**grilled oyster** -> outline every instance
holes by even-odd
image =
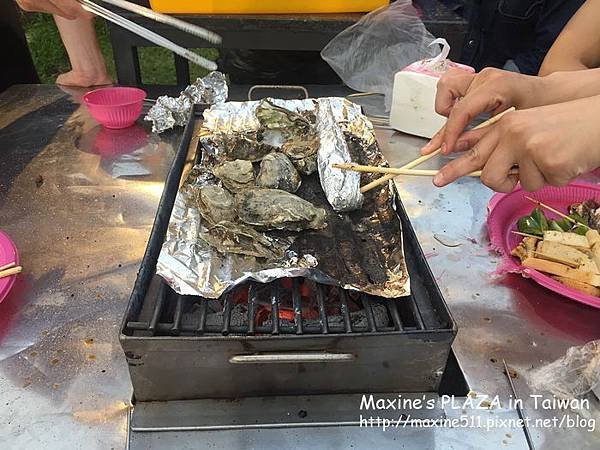
[[[297,170],[301,173],[306,175],[310,175],[317,170],[317,153],[300,159],[293,159],[291,160]]]
[[[256,110],[256,116],[263,128],[270,129],[306,129],[311,128],[311,122],[309,118],[299,113],[294,112],[282,107],[276,105],[265,99],[261,101]]]
[[[260,187],[278,189],[293,193],[297,191],[301,183],[301,178],[294,166],[288,157],[282,153],[273,153],[264,157],[260,165],[260,171],[256,179],[256,185]]]
[[[281,190],[255,188],[246,190],[236,196],[236,205],[238,216],[242,222],[265,229],[275,229],[295,231],[300,231],[304,229],[320,229],[325,227],[326,211],[295,195]]]
[[[234,197],[225,189],[219,186],[209,185],[201,188],[198,195],[198,204],[199,210],[203,218],[212,224],[222,221],[230,221],[234,220],[236,216],[234,206]]]
[[[232,192],[238,192],[249,187],[253,187],[255,179],[253,166],[250,161],[238,159],[237,160],[225,162],[213,168],[213,174],[220,179],[225,187]]]
[[[293,160],[302,159],[316,154],[320,144],[318,137],[313,130],[308,130],[308,132],[303,134],[296,134],[290,135],[280,150]]]
[[[225,150],[224,156],[226,160],[231,161],[238,159],[248,160],[253,162],[262,160],[263,157],[272,152],[277,150],[276,148],[263,141],[261,130],[256,132],[238,133],[218,133],[213,139],[218,145],[218,147]]]
[[[257,108],[256,115],[262,127],[268,130],[264,133],[268,138],[268,142],[280,143],[282,153],[284,153],[293,161],[309,157],[317,153],[320,143],[315,126],[314,127],[315,119],[314,114],[306,112],[302,113],[297,113],[275,105],[271,103],[267,100],[263,100]],[[309,166],[304,163],[303,166]]]
[[[257,231],[253,228],[247,225],[226,221],[220,221],[212,226],[205,232],[199,233],[199,238],[201,239],[221,253],[230,253],[239,254],[263,258],[273,259],[282,257],[287,249],[293,242],[289,239],[272,239]]]

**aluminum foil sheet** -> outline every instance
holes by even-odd
[[[261,126],[255,114],[259,102],[228,102],[214,106],[205,112],[200,141],[203,147],[202,159],[188,174],[177,195],[166,237],[157,264],[157,271],[179,294],[218,298],[229,288],[250,279],[266,283],[282,277],[304,277],[326,284],[332,284],[388,298],[402,297],[410,294],[409,276],[404,260],[400,222],[393,209],[393,195],[389,189],[373,190],[362,208],[363,199],[359,192],[361,177],[342,180],[328,170],[304,176],[297,195],[317,206],[327,210],[327,227],[322,230],[306,230],[296,233],[267,235],[275,248],[283,242],[291,243],[281,258],[269,259],[230,253],[220,253],[198,236],[207,232],[207,222],[201,216],[196,199],[201,188],[208,185],[219,185],[219,180],[212,175],[212,167],[228,149],[225,137],[240,133],[255,133]],[[362,115],[358,106],[341,98],[299,100],[269,100],[274,104],[295,112],[311,112],[316,115],[320,141],[318,151],[319,165],[343,161],[385,165],[385,160],[378,148],[370,122]],[[335,203],[352,211],[339,212],[333,208],[328,190],[337,189]],[[272,144],[275,148],[281,143],[274,139]],[[348,188],[348,196],[339,195]]]
[[[203,78],[198,78],[194,83],[183,90],[179,97],[159,96],[155,104],[150,109],[144,119],[153,123],[153,132],[160,133],[176,126],[186,126],[194,104],[206,103],[209,104],[216,104],[225,102],[228,95],[228,88],[225,76],[220,72],[212,72]]]

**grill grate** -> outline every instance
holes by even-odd
[[[301,335],[395,332],[427,330],[419,308],[413,298],[387,299],[316,283],[300,278],[279,280],[266,284],[253,282],[242,285],[217,300],[193,296],[178,295],[159,276],[154,279],[159,285],[155,295],[147,295],[138,317],[126,323],[126,334],[137,336],[156,336]]]

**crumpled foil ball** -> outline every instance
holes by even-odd
[[[152,132],[159,133],[177,126],[184,126],[186,125],[194,105],[202,103],[213,104],[223,103],[227,100],[228,94],[228,87],[224,73],[214,71],[203,78],[199,78],[191,85],[185,88],[177,98],[166,96],[160,96],[155,103],[150,109],[144,119],[153,123]]]

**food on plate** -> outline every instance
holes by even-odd
[[[583,271],[578,268],[574,268],[563,264],[540,258],[537,258],[527,258],[522,261],[523,266],[535,269],[542,272],[571,279],[591,285],[596,287],[600,286],[600,274]]]
[[[288,157],[282,153],[271,153],[263,158],[260,164],[260,171],[256,179],[256,185],[260,187],[276,189],[280,189],[292,193],[297,191],[301,184],[301,178],[298,172]]]
[[[552,276],[552,278],[567,286],[590,295],[600,297],[600,288],[591,285],[583,282],[559,276]]]
[[[543,234],[543,239],[546,241],[554,242],[574,247],[585,249],[589,249],[590,247],[589,243],[586,237],[580,235],[573,232],[553,231],[545,231]]]
[[[326,211],[295,195],[282,190],[255,188],[245,190],[236,196],[237,213],[242,222],[264,229],[274,229],[296,231],[307,229],[321,229],[325,227]]]
[[[237,160],[225,162],[214,167],[213,174],[220,179],[225,187],[230,191],[235,193],[254,186],[255,184],[254,168],[251,161],[238,159]]]
[[[547,231],[553,231],[562,232],[571,231],[577,234],[585,235],[585,233],[589,228],[581,216],[575,213],[563,218],[559,220],[548,219],[544,214],[540,208],[535,208],[530,215],[520,218],[517,224],[518,231],[524,233],[538,236],[542,236]]]
[[[198,204],[199,210],[203,218],[212,224],[222,221],[230,221],[234,220],[236,216],[234,206],[234,198],[232,194],[222,187],[214,185],[209,185],[201,188],[198,197]]]
[[[538,202],[541,206],[556,214],[561,216],[561,220],[549,219],[540,208],[535,208],[530,215],[520,218],[517,223],[518,234],[526,235],[510,254],[519,258],[523,266],[548,274],[554,279],[567,286],[590,295],[600,296],[600,233],[595,229],[590,228],[592,215],[588,214],[596,204],[588,201],[569,208],[570,215],[563,214],[553,208],[549,207]],[[588,204],[588,210],[578,207],[584,204]]]
[[[290,239],[272,239],[248,225],[227,221],[221,221],[209,227],[208,232],[199,234],[200,239],[212,246],[222,253],[232,253],[264,258],[281,258],[291,243]]]
[[[586,223],[589,227],[596,230],[600,230],[600,203],[599,203],[592,199],[580,203],[576,203],[570,206],[569,211],[572,214],[578,214]]]

